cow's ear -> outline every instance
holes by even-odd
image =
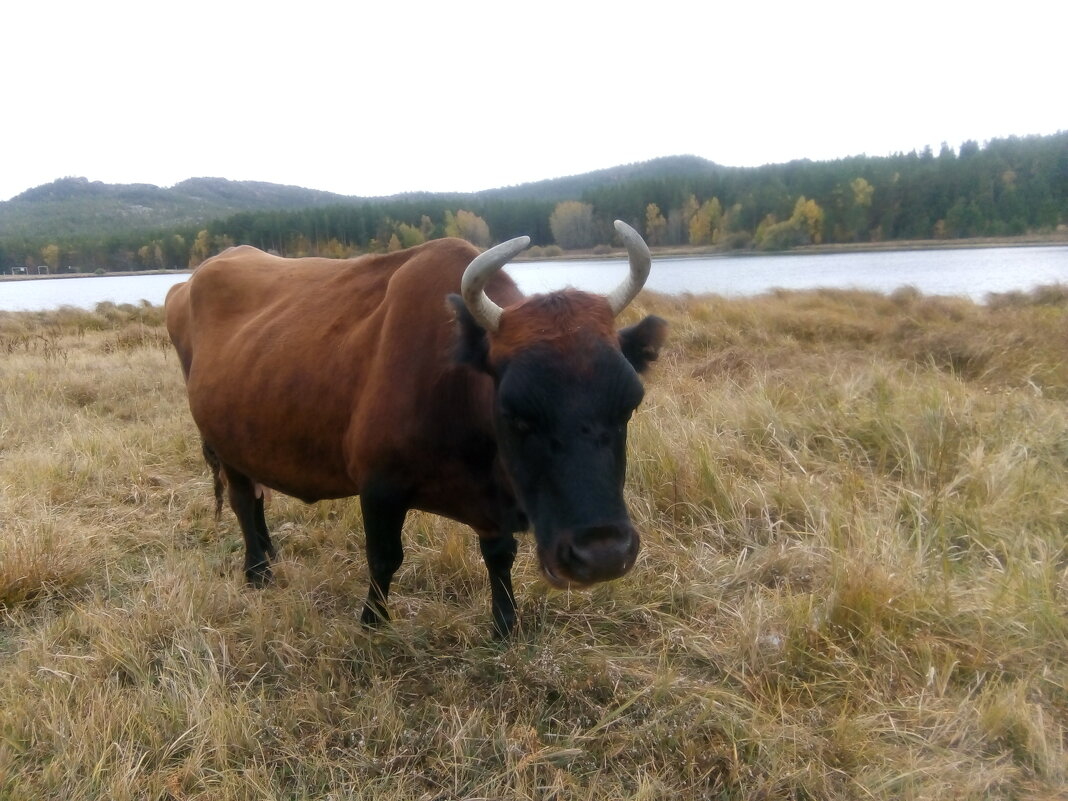
[[[452,293],[448,298],[448,304],[454,310],[457,328],[453,356],[458,363],[469,365],[479,370],[488,372],[488,356],[489,346],[486,332],[475,320],[468,309],[461,296]]]
[[[620,346],[623,354],[639,374],[644,372],[650,364],[658,358],[660,350],[666,339],[668,327],[666,320],[654,315],[650,315],[637,324],[621,329],[618,333]]]

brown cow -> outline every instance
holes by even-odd
[[[634,564],[640,542],[623,502],[627,422],[644,395],[637,374],[656,358],[667,327],[657,316],[617,331],[613,319],[642,288],[650,267],[649,250],[633,228],[616,222],[630,257],[630,275],[608,298],[571,289],[526,298],[500,268],[530,243],[524,236],[482,253],[460,239],[437,240],[397,253],[346,260],[280,258],[246,246],[232,248],[202,264],[187,282],[173,287],[166,300],[167,326],[185,374],[191,412],[204,440],[205,454],[222,466],[228,497],[246,539],[245,575],[253,585],[268,581],[274,550],[265,521],[262,485],[308,501],[360,495],[371,585],[362,618],[367,625],[388,618],[385,604],[392,578],[402,561],[401,529],[408,510],[420,508],[474,527],[491,579],[494,628],[502,636],[514,628],[516,611],[511,582],[516,532],[533,525],[542,573],[554,587],[586,585],[624,575]]]

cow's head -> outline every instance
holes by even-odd
[[[453,298],[460,324],[460,359],[491,375],[495,383],[494,418],[501,461],[510,477],[521,506],[534,527],[542,573],[553,586],[588,585],[622,576],[634,565],[640,540],[623,501],[627,424],[645,392],[638,377],[657,356],[666,335],[666,322],[652,315],[635,325],[617,330],[613,321],[643,287],[651,265],[649,250],[637,232],[619,220],[615,224],[629,253],[630,271],[626,280],[607,297],[570,289],[531,297],[502,310],[483,291],[490,276],[530,244],[527,237],[511,240],[480,255],[467,267],[462,284],[463,299]]]

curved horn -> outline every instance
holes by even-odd
[[[509,261],[529,246],[530,237],[523,236],[502,243],[480,254],[466,268],[461,281],[461,294],[468,309],[478,324],[491,333],[497,331],[503,309],[486,296],[484,288],[489,279]]]
[[[627,277],[607,298],[614,315],[618,315],[627,307],[640,291],[647,280],[651,267],[651,256],[647,245],[638,232],[627,224],[620,220],[616,220],[614,225],[628,251],[630,271]]]

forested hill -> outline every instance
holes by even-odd
[[[149,184],[108,184],[79,177],[69,177],[27,190],[7,202],[0,202],[0,238],[19,236],[30,238],[65,238],[89,235],[117,235],[133,230],[157,229],[202,224],[243,212],[290,211],[351,203],[410,203],[438,197],[459,200],[475,196],[488,200],[556,200],[579,197],[586,191],[636,180],[662,180],[674,177],[711,175],[716,166],[698,157],[680,156],[601,170],[583,175],[553,179],[473,193],[414,193],[385,198],[359,198],[298,187],[261,182],[228,180],[223,178],[191,178],[167,189]]]
[[[478,195],[488,200],[535,200],[557,202],[563,200],[580,198],[586,193],[639,182],[654,181],[660,182],[701,180],[711,178],[720,172],[728,169],[700,157],[686,155],[660,158],[645,162],[614,167],[574,176],[550,179],[521,185],[483,191]]]
[[[8,202],[0,202],[0,238],[19,236],[35,239],[42,237],[63,238],[198,224],[240,212],[306,208],[334,204],[348,200],[343,195],[260,182],[232,181],[220,178],[191,178],[168,189],[146,184],[115,185],[68,177],[25,191]]]
[[[72,177],[33,189],[0,206],[0,272],[13,272],[42,263],[53,269],[114,270],[187,267],[234,243],[246,243],[292,256],[314,254],[337,256],[397,249],[443,235],[461,236],[483,246],[525,233],[545,252],[594,248],[612,243],[612,219],[624,219],[638,228],[652,245],[778,250],[817,243],[842,243],[1063,233],[1068,225],[1068,131],[1049,136],[1012,137],[996,140],[885,157],[860,156],[825,162],[799,161],[756,168],[725,167],[694,156],[676,156],[574,176],[465,194],[414,193],[386,198],[358,198],[270,184],[195,178],[167,189],[146,185],[110,186]]]

